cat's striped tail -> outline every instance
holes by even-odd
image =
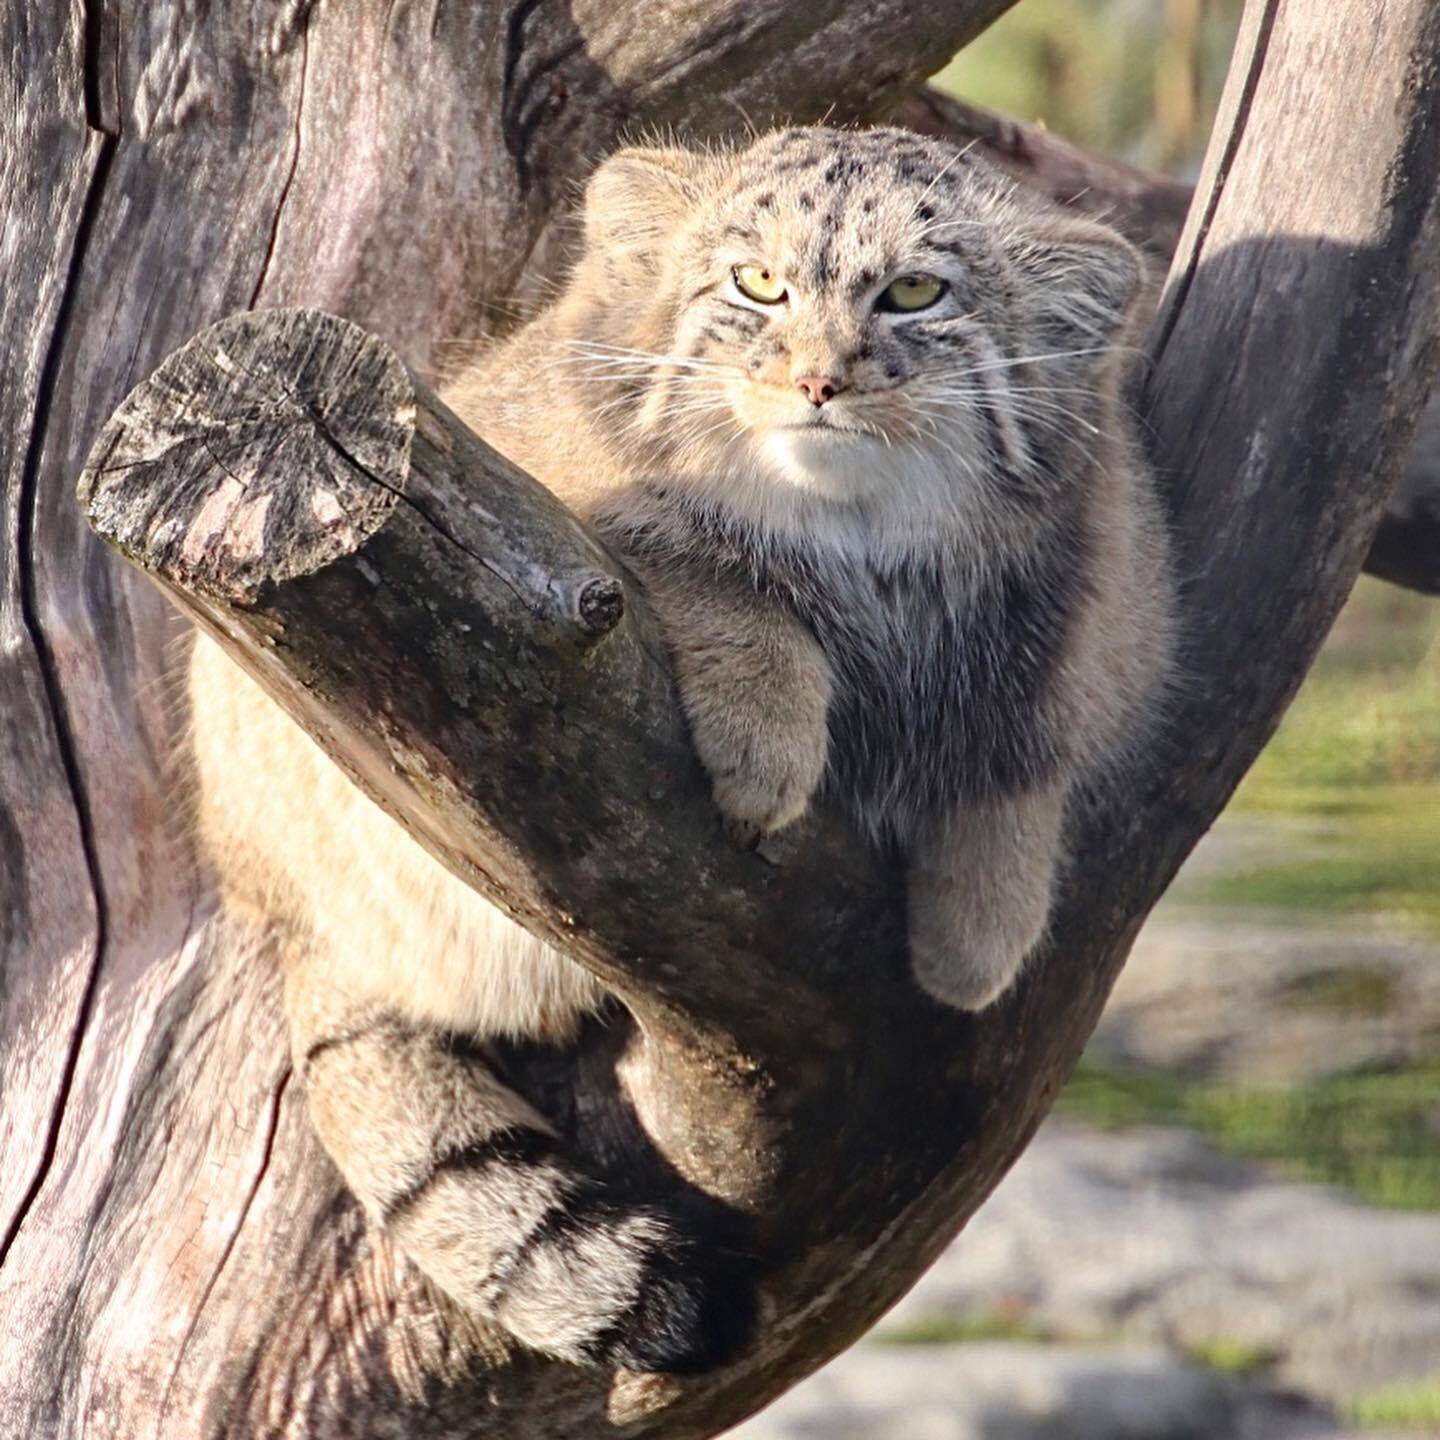
[[[446,1035],[388,1014],[370,1014],[342,1028],[297,1037],[297,1062],[307,1083],[312,1121],[350,1188],[398,1246],[438,1287],[462,1305],[494,1320],[524,1344],[567,1361],[613,1363],[641,1371],[693,1372],[720,1363],[741,1347],[751,1330],[754,1300],[749,1280],[705,1246],[690,1224],[661,1206],[623,1203],[605,1183],[571,1163],[553,1130],[528,1102],[501,1081],[474,1052]]]

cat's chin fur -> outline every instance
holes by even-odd
[[[994,500],[980,460],[965,461],[975,439],[964,425],[923,441],[894,439],[839,425],[774,428],[763,434],[744,433],[671,477],[676,488],[688,488],[698,500],[752,527],[758,533],[848,554],[865,553],[882,565],[898,565],[920,553],[945,551],[992,555],[1011,549],[1013,534],[995,524]]]
[[[818,422],[770,430],[757,447],[771,467],[772,485],[790,485],[838,503],[870,498],[883,488],[880,459],[876,452],[885,448],[881,437],[826,422]]]

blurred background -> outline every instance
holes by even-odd
[[[944,90],[1011,115],[1040,123],[1074,141],[1179,178],[1195,178],[1226,73],[1243,0],[1024,0],[933,79]]]
[[[1303,1440],[1318,1436],[1440,1438],[1440,603],[1363,578],[1301,693],[1233,802],[1148,923],[1081,1065],[1037,1140],[948,1254],[870,1337],[733,1436],[743,1440]],[[1241,0],[1026,0],[935,78],[944,89],[1181,179],[1197,174],[1239,18]]]

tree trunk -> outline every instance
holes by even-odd
[[[42,5],[0,20],[21,106],[4,145],[6,233],[25,236],[4,291],[10,449],[0,507],[0,1107],[0,1436],[706,1437],[736,1422],[854,1338],[912,1283],[1022,1149],[1082,1046],[1142,918],[1273,728],[1363,560],[1431,374],[1437,320],[1440,12],[1424,0],[1251,3],[1217,132],[1154,336],[1147,402],[1185,585],[1188,677],[1161,745],[1079,820],[1051,947],[1013,996],[977,1021],[939,1010],[908,984],[897,882],[826,816],[760,858],[725,847],[643,613],[613,562],[534,484],[455,428],[387,346],[336,323],[255,317],[223,333],[253,357],[249,377],[216,372],[213,332],[170,362],[165,375],[209,408],[166,417],[148,386],[106,432],[89,485],[96,516],[278,690],[376,795],[472,883],[500,896],[623,990],[638,1023],[587,1037],[552,1085],[592,1144],[677,1170],[741,1213],[765,1269],[766,1322],[755,1347],[725,1371],[679,1384],[508,1355],[495,1336],[434,1297],[365,1225],[315,1142],[290,1072],[266,935],[219,911],[184,834],[182,721],[163,679],[174,625],[156,591],[90,539],[72,493],[84,457],[123,394],[198,330],[236,309],[303,303],[347,315],[424,368],[442,339],[475,334],[557,263],[550,215],[621,131],[660,123],[707,135],[744,122],[879,114],[1006,6],[1002,0],[646,6],[475,3],[149,7],[96,0],[61,17]],[[112,467],[144,461],[148,497],[181,525],[194,520],[174,477],[217,483],[208,454],[266,373],[305,383],[311,404],[283,418],[293,449],[272,483],[300,495],[323,474],[342,486],[354,533],[258,554],[245,574],[207,570],[214,547],[152,553],[113,508]],[[446,705],[497,660],[445,644],[455,614],[486,630],[525,681],[493,699],[496,725],[528,740],[504,763]],[[367,605],[363,647],[350,634],[356,591],[401,595],[423,559],[436,606]],[[312,459],[316,437],[367,436],[364,466]],[[501,522],[485,528],[454,498],[483,475]],[[375,393],[416,400],[415,426],[376,427]],[[335,665],[345,651],[406,664],[388,675]],[[531,596],[522,557],[564,582]],[[265,646],[266,623],[284,619],[287,646]]]

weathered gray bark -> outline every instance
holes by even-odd
[[[1193,683],[1177,700],[1167,742],[1082,821],[1051,951],[1010,1001],[978,1024],[937,1011],[906,985],[896,889],[834,824],[817,824],[768,862],[724,847],[637,606],[605,633],[580,636],[566,600],[529,616],[514,556],[535,554],[576,593],[609,564],[534,487],[435,420],[375,439],[367,469],[423,488],[431,515],[376,495],[363,470],[327,460],[362,509],[354,540],[312,552],[316,573],[255,594],[285,615],[293,665],[341,749],[399,754],[413,777],[454,780],[419,799],[380,768],[366,772],[385,800],[630,993],[646,1033],[595,1037],[564,1075],[536,1077],[586,1118],[577,1133],[645,1159],[641,1135],[615,1101],[615,1046],[662,1158],[752,1213],[771,1309],[757,1350],[724,1373],[673,1388],[503,1356],[367,1235],[312,1138],[288,1066],[262,936],[217,913],[172,819],[174,730],[162,675],[163,607],[84,537],[70,491],[84,453],[124,391],[204,324],[253,302],[318,304],[363,322],[423,366],[438,338],[469,332],[549,261],[534,251],[562,189],[625,124],[649,120],[723,128],[722,88],[757,119],[877,110],[1004,4],[729,5],[589,8],[523,2],[465,7],[259,7],[253,27],[230,11],[9,16],[5,56],[25,77],[3,191],[35,241],[0,300],[19,361],[2,402],[19,437],[0,504],[0,728],[3,1154],[0,1170],[0,1435],[546,1436],[712,1435],[848,1342],[912,1281],[1018,1154],[1078,1052],[1143,915],[1266,737],[1355,575],[1431,371],[1437,319],[1440,13],[1424,0],[1251,5],[1229,98],[1157,336],[1149,405],[1186,578]],[[335,667],[359,546],[390,595],[403,596],[417,554],[438,562],[436,616],[374,606],[363,647],[434,656],[393,689],[404,705],[380,735],[362,671]],[[444,634],[454,605],[513,645],[519,684],[494,702],[514,724],[515,783],[496,782],[479,736],[432,709],[481,662]],[[383,383],[412,384],[381,347],[340,340],[325,355],[368,364]],[[461,473],[486,477],[499,531],[454,506]],[[547,788],[538,772],[552,742],[576,763]],[[273,483],[305,485],[304,445]],[[561,701],[578,728],[559,739],[546,699]],[[531,790],[568,829],[527,819]],[[661,832],[688,865],[657,866]],[[283,688],[280,646],[258,663]],[[325,428],[290,415],[297,445]]]

